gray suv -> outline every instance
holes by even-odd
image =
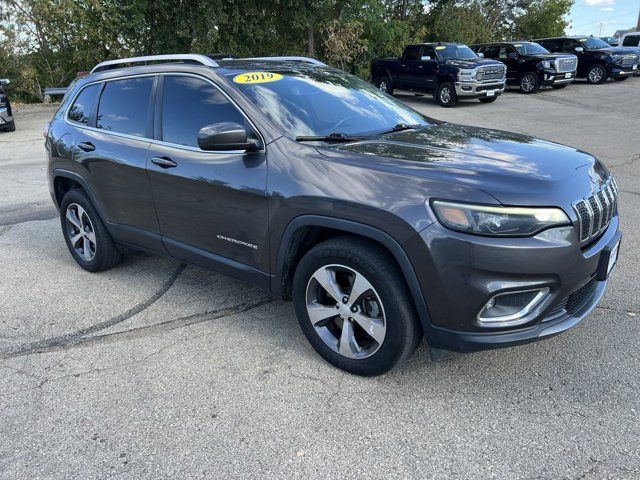
[[[434,357],[444,350],[464,352],[521,344],[555,335],[579,323],[600,301],[618,254],[620,235],[616,200],[619,191],[611,173],[594,157],[576,149],[517,134],[450,124],[427,118],[365,82],[312,59],[297,57],[218,59],[200,55],[173,55],[116,60],[102,63],[72,86],[50,125],[46,139],[51,196],[60,213],[62,231],[72,257],[83,268],[94,273],[116,266],[129,248],[165,255],[230,275],[293,303],[301,328],[319,354],[335,366],[360,375],[380,375],[405,359],[425,336]]]

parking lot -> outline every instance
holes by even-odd
[[[466,355],[450,353],[433,363],[424,344],[402,367],[376,379],[351,376],[328,365],[317,355],[301,333],[291,305],[222,275],[149,254],[130,254],[121,266],[99,275],[82,271],[68,253],[48,190],[42,128],[57,106],[16,106],[16,132],[0,134],[0,478],[265,478],[436,478],[635,479],[640,477],[640,184],[640,78],[594,86],[579,82],[563,90],[545,89],[533,96],[510,91],[492,105],[466,100],[453,109],[440,108],[431,98],[400,93],[398,97],[423,113],[442,120],[520,132],[571,145],[595,154],[613,171],[620,189],[619,207],[624,235],[620,258],[602,302],[582,323],[559,337],[521,347]]]

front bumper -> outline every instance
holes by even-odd
[[[547,86],[570,83],[574,81],[576,77],[576,71],[571,72],[559,73],[554,70],[545,70],[543,76],[542,80],[542,84]]]
[[[638,73],[638,65],[633,66],[624,67],[620,66],[613,66],[610,73],[611,77],[616,78],[624,77],[633,75]]]
[[[6,124],[11,123],[13,120],[13,116],[9,112],[8,108],[0,108],[0,127],[2,127]]]
[[[420,312],[427,341],[432,348],[466,352],[505,347],[536,341],[563,332],[580,322],[599,302],[605,290],[607,281],[599,281],[596,277],[604,251],[619,240],[618,217],[614,216],[607,229],[598,240],[585,251],[581,251],[574,227],[563,227],[552,229],[529,238],[502,238],[480,237],[452,232],[435,223],[421,232],[421,239],[427,247],[428,257],[417,275],[426,300],[428,311]],[[476,319],[479,312],[490,298],[496,294],[549,287],[549,293],[537,308],[534,316],[524,324],[508,328],[489,328],[481,326]]]
[[[505,88],[505,81],[499,81],[495,82],[455,82],[455,87],[456,95],[460,97],[474,97],[478,98],[492,96],[497,96],[503,93]],[[493,91],[493,95],[487,93]]]

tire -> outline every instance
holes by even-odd
[[[588,83],[593,84],[601,84],[607,81],[608,76],[607,71],[605,66],[601,64],[596,64],[591,66],[587,72],[586,78]]]
[[[16,130],[15,121],[16,120],[14,120],[7,124],[6,128],[5,126],[5,131],[8,132],[13,132]]]
[[[496,101],[498,97],[483,97],[478,100],[482,103],[492,103]]]
[[[540,83],[538,74],[532,71],[530,72],[526,72],[520,77],[519,86],[521,91],[526,94],[536,93],[540,87]]]
[[[119,264],[122,260],[122,253],[118,249],[88,196],[81,189],[73,189],[66,193],[61,203],[60,214],[61,225],[66,244],[72,256],[79,266],[88,271],[95,272],[107,270]],[[83,227],[81,232],[79,226]]]
[[[457,102],[457,96],[453,84],[449,82],[442,82],[438,87],[436,91],[435,99],[442,107],[449,108],[453,107]]]
[[[419,344],[422,334],[412,298],[400,270],[383,248],[365,239],[344,236],[331,239],[319,244],[306,253],[299,263],[294,274],[292,293],[295,311],[302,330],[314,349],[328,362],[338,368],[357,375],[370,376],[383,374],[401,363]],[[356,280],[361,287],[356,299],[348,299]],[[324,279],[325,289],[318,279]],[[361,325],[368,326],[369,330],[364,330]],[[336,295],[344,298],[335,300]],[[316,323],[312,323],[311,315]]]
[[[553,90],[554,89],[563,89],[567,87],[569,85],[565,83],[566,84],[562,84],[552,85]]]
[[[394,91],[393,84],[391,78],[387,75],[383,75],[385,76],[377,77],[374,81],[374,85],[380,90],[390,95],[393,95]]]
[[[618,82],[627,80],[630,77],[622,76],[624,77],[620,77],[614,78],[615,81],[619,81]]]

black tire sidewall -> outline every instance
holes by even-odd
[[[607,80],[608,76],[606,67],[603,65],[597,64],[592,66],[591,66],[587,72],[587,82],[591,84],[601,84],[605,82]],[[596,82],[592,82],[589,75],[591,71],[596,68],[600,68],[603,72],[603,76],[600,80]]]
[[[66,193],[61,203],[60,212],[60,218],[64,239],[71,254],[80,267],[91,272],[97,272],[111,267],[120,260],[120,254],[93,204],[84,192],[78,189],[73,189]],[[84,260],[75,250],[71,243],[66,225],[66,214],[68,206],[73,203],[80,205],[85,211],[89,217],[93,227],[96,240],[96,253],[92,260],[88,261]]]
[[[293,300],[297,318],[303,332],[316,351],[327,361],[337,367],[358,375],[369,376],[378,375],[386,372],[402,361],[415,347],[419,330],[415,309],[409,296],[406,285],[398,269],[390,267],[388,259],[376,252],[364,252],[360,249],[346,247],[338,242],[334,243],[330,240],[315,247],[303,257],[296,270],[293,282]],[[372,285],[382,301],[387,324],[385,339],[379,349],[372,356],[362,359],[349,359],[339,354],[328,347],[316,332],[308,316],[306,305],[306,290],[309,279],[317,269],[330,264],[339,264],[348,267],[365,276]]]
[[[448,82],[442,82],[438,87],[436,91],[436,100],[439,105],[446,108],[454,107],[457,101],[457,97],[455,92],[455,88],[452,83]],[[451,94],[450,101],[446,103],[441,100],[441,92],[445,87],[449,87]]]
[[[536,93],[538,90],[540,85],[540,81],[538,75],[534,72],[526,72],[521,76],[520,81],[520,89],[523,93],[528,94]],[[534,87],[532,90],[528,91],[524,90],[522,86],[522,82],[526,76],[530,76],[529,75],[533,76],[534,82]]]

